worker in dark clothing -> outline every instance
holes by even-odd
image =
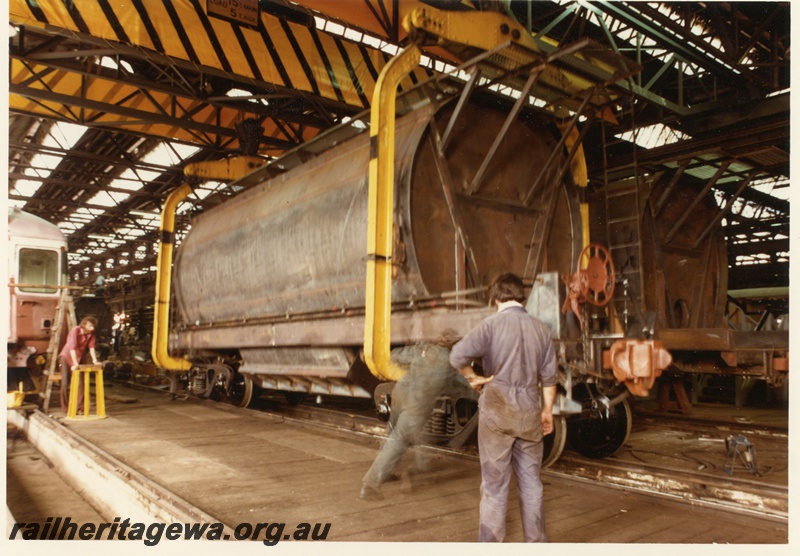
[[[484,388],[479,401],[478,441],[482,474],[480,512],[479,541],[502,542],[505,536],[507,502],[510,477],[513,468],[517,481],[525,542],[547,542],[543,513],[543,490],[540,474],[543,452],[543,436],[553,432],[553,407],[556,395],[557,375],[556,357],[549,328],[526,311],[522,305],[525,297],[522,280],[514,274],[503,274],[494,281],[490,289],[490,300],[497,308],[497,313],[485,319],[452,348],[450,361],[475,388]],[[476,376],[469,362],[482,357],[484,377]]]
[[[61,375],[60,402],[62,413],[68,413],[69,392],[71,385],[72,372],[76,371],[88,348],[93,363],[98,364],[96,352],[96,338],[95,331],[97,324],[97,319],[91,315],[82,319],[79,325],[72,328],[68,334],[66,342],[60,353],[61,363]],[[83,395],[84,389],[79,387],[77,399],[77,411],[81,412],[83,408]]]
[[[394,425],[372,465],[364,477],[360,498],[375,500],[383,498],[377,489],[392,474],[405,451],[410,446],[417,443],[425,425],[433,410],[437,399],[454,381],[461,382],[466,389],[468,386],[456,369],[451,367],[449,361],[449,349],[458,339],[456,332],[450,329],[443,332],[434,343],[423,343],[393,350],[391,354],[391,361],[409,370],[397,383],[392,390],[391,411]],[[423,470],[424,464],[422,453],[417,453],[417,471]]]

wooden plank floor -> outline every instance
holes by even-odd
[[[13,430],[7,432],[6,453],[6,501],[17,522],[25,523],[32,522],[44,523],[47,517],[58,516],[70,516],[73,521],[84,523],[97,523],[105,521],[101,516],[58,476],[52,465],[27,443],[22,432]]]
[[[64,421],[65,426],[228,525],[284,522],[288,528],[297,523],[331,523],[327,541],[353,541],[472,542],[477,540],[480,470],[476,461],[433,455],[431,470],[419,478],[412,493],[403,493],[401,481],[388,482],[381,488],[385,500],[371,503],[357,498],[362,478],[377,453],[380,442],[365,436],[345,435],[311,426],[305,426],[252,412],[228,412],[189,400],[171,400],[163,394],[120,388],[114,393],[137,398],[135,403],[108,402],[108,419],[96,421]],[[724,543],[779,544],[788,542],[788,525],[778,521],[702,507],[545,473],[545,513],[551,543]],[[507,542],[522,542],[518,503],[513,489],[509,501]],[[413,461],[410,452],[403,463]]]

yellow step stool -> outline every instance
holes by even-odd
[[[106,417],[104,397],[103,368],[101,364],[83,364],[73,371],[71,379],[67,418],[88,420],[95,419],[102,419]],[[96,415],[90,415],[91,400],[90,395],[91,376],[95,372]],[[83,415],[77,416],[78,393],[81,383],[81,378],[84,378],[83,388],[84,386],[84,406]]]

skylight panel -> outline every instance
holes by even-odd
[[[788,201],[790,198],[790,190],[788,178],[783,177],[779,178],[771,178],[755,181],[749,187],[769,195],[778,199]]]
[[[137,191],[143,188],[145,183],[153,180],[161,174],[153,171],[139,171],[132,169],[127,169],[116,179],[110,183],[110,188],[123,189],[133,191]]]
[[[41,181],[26,180],[17,180],[14,185],[13,190],[17,192],[20,195],[26,197],[30,197],[34,195],[41,185]]]
[[[135,221],[138,226],[151,229],[159,228],[160,219],[156,218],[137,218]]]
[[[154,181],[161,176],[161,172],[158,171],[143,169],[140,168],[135,170],[131,170],[131,172],[137,179],[143,183],[149,183]],[[123,177],[127,174],[123,173]]]
[[[101,66],[115,71],[119,69],[118,65],[114,59],[108,56],[104,56],[100,58],[100,64]]]
[[[225,184],[215,181],[203,182],[202,186],[195,188],[193,192],[193,196],[197,199],[202,200],[209,196],[211,194],[217,191],[221,188],[225,186]]]
[[[31,176],[39,176],[44,177],[49,176],[50,172],[59,164],[63,157],[44,153],[34,155],[31,160],[30,167],[26,168],[25,174]]]
[[[63,122],[57,122],[51,128],[48,134],[42,142],[42,147],[55,148],[66,150],[72,149],[83,135],[87,128],[85,126]],[[45,153],[40,153],[32,157],[29,167],[25,169],[24,173],[32,177],[47,178],[51,173],[53,169],[57,167],[62,157]],[[15,181],[14,189],[22,196],[33,197],[43,183],[38,180],[23,180]],[[17,206],[24,206],[23,204]]]
[[[323,27],[325,31],[335,34],[340,35],[344,35],[345,31],[345,27],[340,24],[336,23],[332,21],[327,21]]]
[[[69,235],[78,229],[78,226],[74,223],[70,221],[64,221],[57,224],[59,228],[65,235]]]
[[[164,142],[159,145],[142,158],[142,162],[150,164],[154,164],[169,167],[182,163],[187,158],[199,151],[199,147],[184,145],[177,143],[168,143]]]
[[[362,40],[363,43],[374,48],[379,48],[381,45],[382,41],[381,41],[375,37],[368,35],[364,35],[363,39]]]
[[[100,59],[100,65],[113,71],[119,71],[120,65],[128,74],[133,74],[133,67],[129,63],[124,60],[117,60],[111,56],[102,56]]]
[[[73,214],[70,219],[73,220],[84,221],[88,222],[93,221],[97,217],[102,215],[107,211],[98,209],[83,207],[79,207]]]
[[[708,33],[708,29],[695,22],[691,22],[690,32],[699,38],[718,52],[721,48],[721,43],[718,38]],[[681,12],[663,4],[656,4],[657,9],[662,13],[683,27],[686,27],[686,22]],[[727,62],[714,55],[713,51],[709,51],[705,49],[697,49],[704,56],[727,68],[737,74],[741,73],[738,69]],[[665,27],[660,27],[661,31],[672,35],[676,39],[680,41],[681,37],[671,30]],[[636,10],[634,2],[631,7]]]
[[[118,205],[129,198],[130,194],[113,191],[100,191],[90,199],[89,198],[88,204],[109,207],[113,207]]]
[[[139,228],[129,227],[122,227],[115,230],[116,233],[128,239],[133,239],[145,235],[146,231]]]
[[[733,211],[736,215],[744,217],[750,219],[754,219],[759,217],[758,212],[756,208],[749,202],[743,201],[739,198],[734,205]],[[753,234],[757,236],[757,233]]]
[[[392,44],[383,42],[381,45],[380,49],[391,56],[396,56],[400,49],[397,45]]]
[[[789,94],[790,92],[790,88],[785,88],[787,89],[783,89],[776,91],[772,92],[766,95],[766,98],[770,98],[775,96],[779,96],[785,94]]]
[[[64,122],[57,122],[51,129],[49,134],[42,143],[45,147],[56,147],[67,150],[72,149],[88,129],[82,125]]]
[[[364,34],[360,32],[353,29],[346,29],[344,34],[345,38],[352,40],[356,42],[360,42],[364,36]]]
[[[670,144],[683,140],[691,139],[692,138],[688,135],[664,125],[660,123],[640,128],[635,133],[631,131],[616,135],[616,138],[632,142],[635,134],[636,144],[647,149]]]

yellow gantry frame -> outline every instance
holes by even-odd
[[[578,187],[585,188],[588,186],[588,170],[585,158],[583,145],[579,145],[576,153],[571,162],[570,167],[574,182]],[[591,241],[590,236],[590,219],[589,206],[587,202],[580,202],[580,213],[582,229],[582,248],[588,246]],[[568,150],[571,150],[579,138],[580,134],[577,129],[573,127],[566,139],[565,143]]]
[[[172,265],[174,246],[175,215],[179,204],[191,194],[193,189],[189,184],[185,183],[169,194],[162,209],[160,230],[161,234],[157,263],[153,336],[151,352],[155,365],[169,371],[185,371],[191,368],[189,360],[172,357],[168,351],[169,321]],[[265,163],[264,159],[258,157],[240,156],[226,159],[188,164],[184,169],[184,176],[198,180],[207,180],[211,179],[230,180],[242,177]]]
[[[192,191],[190,184],[184,184],[168,195],[162,210],[161,221],[161,238],[157,260],[156,287],[152,348],[152,357],[156,366],[173,371],[185,371],[191,369],[191,364],[188,360],[175,358],[168,354],[169,316],[172,263],[174,244],[175,214],[178,206]]]
[[[386,65],[379,76],[373,95],[371,111],[368,219],[364,351],[365,362],[373,375],[382,380],[398,380],[405,372],[392,363],[390,358],[391,336],[392,260],[394,201],[394,150],[396,90],[400,80],[418,65],[422,50],[412,43]],[[448,41],[488,50],[509,42],[523,43],[532,50],[536,49],[531,38],[520,25],[499,13],[448,13],[425,6],[410,13],[403,23],[407,31],[412,28],[424,31],[427,37],[446,37]]]
[[[419,62],[422,52],[415,43],[401,52],[386,65],[379,77],[373,94],[370,127],[370,145],[366,292],[364,346],[365,362],[372,373],[378,378],[384,380],[398,380],[405,372],[390,361],[390,331],[392,284],[393,218],[394,210],[394,147],[396,92],[399,83]]]
[[[390,361],[393,227],[395,103],[397,84],[418,62],[421,54],[418,46],[412,43],[385,66],[378,79],[372,101],[370,144],[368,231],[364,348],[365,362],[374,376],[383,380],[398,380],[404,372]],[[505,44],[520,46],[535,52],[539,50],[533,39],[522,26],[502,14],[494,12],[445,12],[426,6],[413,10],[404,20],[403,25],[412,37],[424,34],[427,39],[438,37],[437,44],[464,45],[483,50],[490,50]],[[582,147],[571,165],[579,186],[586,187],[587,175]],[[584,244],[588,244],[588,204],[581,205]],[[578,137],[577,129],[566,140],[570,149]]]

